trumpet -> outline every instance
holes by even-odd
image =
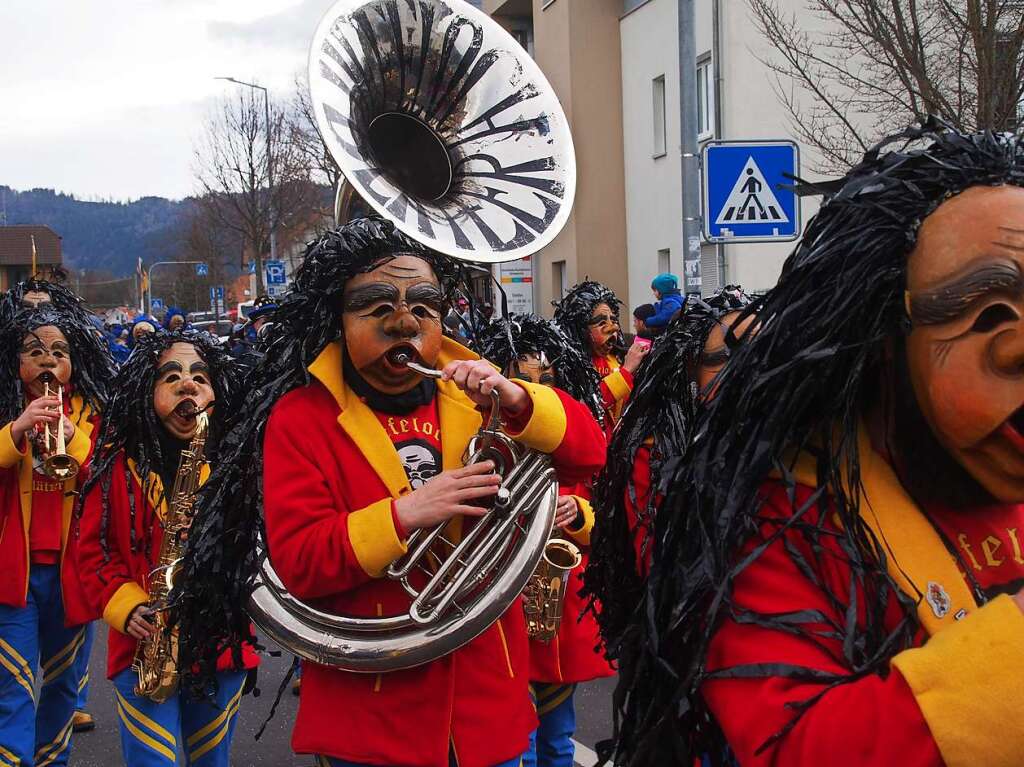
[[[77,461],[67,453],[65,436],[64,432],[65,416],[63,406],[63,387],[58,384],[57,395],[60,402],[58,408],[60,416],[54,435],[49,424],[44,425],[44,446],[45,456],[41,472],[50,479],[64,481],[73,479],[77,476],[80,467]],[[48,381],[44,386],[44,397],[52,396]]]

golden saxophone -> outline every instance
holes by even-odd
[[[169,625],[167,613],[167,603],[180,563],[184,548],[184,534],[191,524],[196,493],[199,487],[208,428],[208,415],[201,411],[197,416],[197,429],[188,447],[182,451],[167,514],[164,520],[159,562],[150,575],[149,584],[150,607],[156,610],[152,617],[156,631],[147,639],[139,641],[133,664],[139,678],[134,693],[158,703],[164,702],[177,692],[179,680],[178,661],[178,629]]]
[[[548,643],[557,635],[562,617],[565,594],[570,574],[583,560],[579,547],[553,533],[545,548],[541,560],[523,592],[523,604],[529,638]]]

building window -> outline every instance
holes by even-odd
[[[659,274],[671,272],[671,266],[670,249],[660,249],[658,252],[658,272]]]
[[[697,87],[698,135],[700,139],[712,138],[715,132],[714,119],[714,74],[710,57],[706,57],[698,61],[697,68]]]
[[[653,105],[653,157],[657,158],[666,155],[666,112],[665,89],[665,77],[663,75],[653,79],[652,83]]]
[[[566,263],[563,259],[562,261],[556,261],[552,263],[552,290],[556,300],[563,298],[567,291],[567,287]]]

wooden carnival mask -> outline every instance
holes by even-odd
[[[729,359],[731,350],[727,342],[726,334],[731,327],[734,337],[741,342],[757,331],[757,327],[751,328],[756,319],[752,314],[737,323],[741,312],[735,311],[726,314],[713,326],[705,342],[696,372],[698,391],[703,392],[703,399],[709,401],[714,398],[717,388],[713,383],[714,379],[725,367]]]
[[[169,435],[180,440],[190,440],[196,431],[196,413],[207,408],[214,399],[214,392],[208,367],[192,344],[181,342],[172,344],[158,357],[156,380],[153,393],[153,404],[156,415]]]
[[[555,379],[556,371],[554,366],[545,355],[539,355],[535,353],[520,354],[512,363],[511,368],[507,373],[510,378],[522,380],[551,387],[555,387]]]
[[[344,291],[343,326],[347,358],[368,384],[383,394],[400,394],[410,390],[419,384],[421,377],[393,359],[398,352],[410,353],[415,360],[430,367],[435,367],[440,350],[442,335],[441,315],[443,296],[438,279],[428,262],[414,255],[400,255],[384,262],[371,271],[356,275],[347,281]]]
[[[907,305],[913,327],[906,341],[906,361],[913,392],[924,418],[939,443],[973,479],[992,496],[1003,502],[1024,502],[1024,189],[1011,186],[973,187],[942,203],[921,225],[917,243],[907,262]]]
[[[614,342],[620,330],[618,319],[610,306],[606,303],[599,303],[594,306],[591,313],[591,317],[588,323],[590,338],[591,350],[594,356],[604,357],[610,354],[613,349]]]
[[[19,376],[28,399],[33,400],[43,396],[46,382],[51,390],[55,394],[58,385],[66,388],[72,373],[72,362],[70,345],[62,331],[54,326],[41,326],[23,337],[19,358]]]

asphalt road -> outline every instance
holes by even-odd
[[[267,717],[278,687],[287,670],[289,658],[264,658],[259,675],[260,698],[246,697],[243,701],[233,743],[232,764],[241,767],[312,767],[313,758],[296,756],[290,749],[290,735],[298,699],[287,690],[276,713],[258,742],[253,737]],[[98,721],[96,731],[74,735],[70,766],[75,767],[110,767],[121,764],[119,731],[111,683],[105,678],[106,626],[99,621],[91,661],[91,687],[88,709]],[[606,738],[610,730],[611,714],[610,702],[614,678],[581,685],[577,692],[577,764],[581,767],[590,767],[594,764],[592,750],[596,741]]]

